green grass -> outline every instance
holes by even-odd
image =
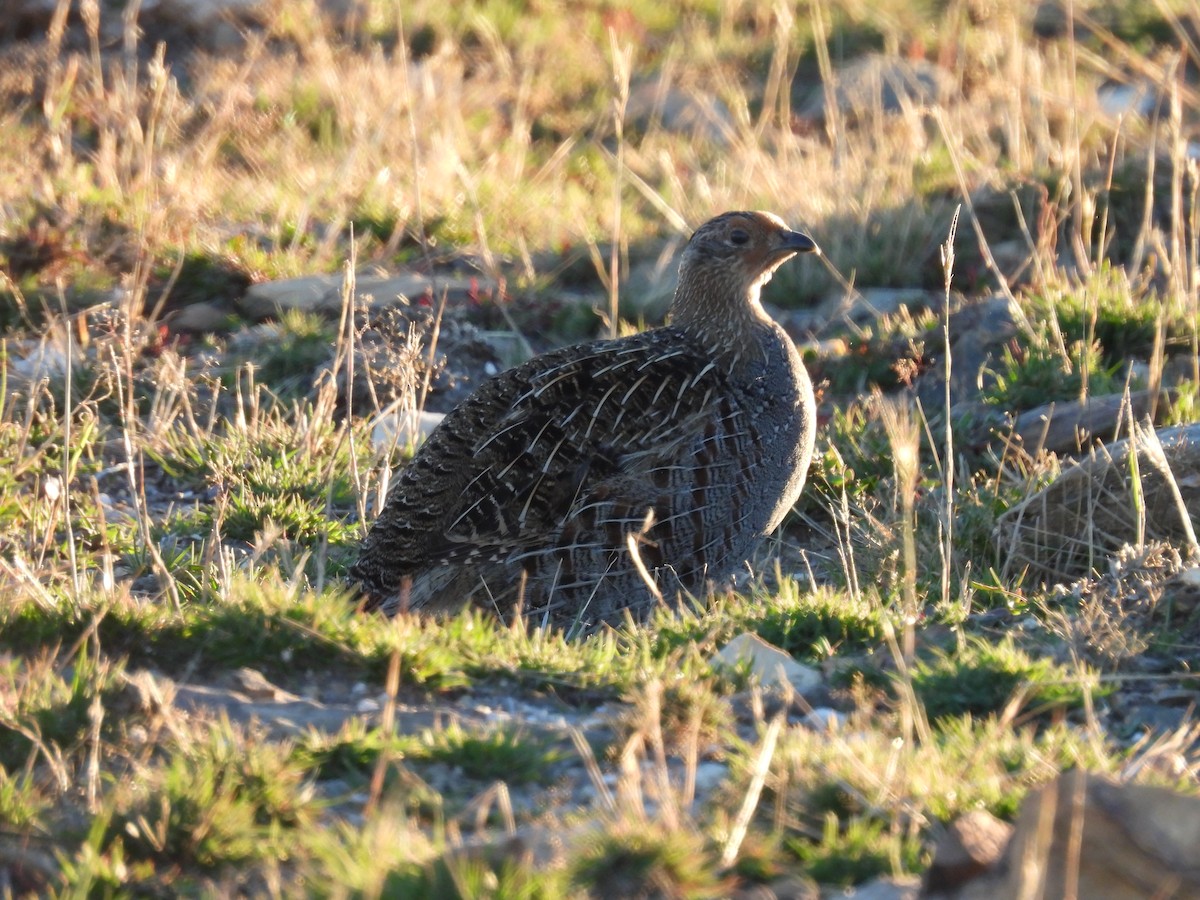
[[[118,692],[121,676],[120,667],[114,667],[107,660],[99,662],[83,646],[74,657],[70,669],[64,672],[56,671],[51,654],[29,660],[29,672],[20,672],[17,667],[24,664],[13,658],[2,676],[10,706],[4,713],[4,728],[0,735],[0,767],[10,772],[18,771],[38,755],[70,754],[79,750],[92,728],[94,711],[113,702]],[[18,795],[12,794],[12,802],[18,802]],[[9,781],[8,786],[11,790],[16,782]]]
[[[854,817],[842,824],[836,815],[828,814],[822,827],[820,841],[813,842],[791,837],[786,845],[796,856],[810,877],[821,884],[852,885],[895,872],[916,871],[925,863],[922,846],[915,834],[907,835],[894,833],[894,826],[878,819]]]
[[[670,896],[698,900],[728,896],[729,884],[716,870],[713,849],[686,832],[665,832],[651,828],[622,828],[600,835],[577,861],[571,874],[572,883],[593,891],[596,896]]]
[[[308,766],[322,778],[336,778],[366,782],[382,756],[410,766],[426,763],[438,763],[452,768],[477,783],[503,781],[513,784],[544,782],[552,774],[553,766],[564,758],[564,751],[544,735],[528,733],[521,727],[493,726],[467,729],[454,722],[445,727],[426,729],[417,734],[400,737],[352,726],[332,738],[315,737],[300,753]]]
[[[996,643],[983,638],[973,638],[953,653],[939,652],[930,660],[920,662],[913,673],[913,687],[931,722],[962,715],[983,716],[1000,713],[1011,702],[1018,702],[1018,708],[1041,713],[1081,706],[1085,693],[1104,694],[1092,673],[1071,671],[1047,658],[1038,658],[1017,646],[1009,635]]]
[[[1169,87],[1179,45],[1170,15],[1196,34],[1196,4],[1078,3],[1074,48],[1065,33],[1036,34],[1018,4],[882,3],[785,8],[759,4],[603,2],[367,2],[355,20],[324,19],[307,1],[281,0],[245,45],[195,54],[167,34],[166,66],[154,62],[155,22],[128,48],[113,4],[100,4],[101,28],[73,16],[61,44],[32,29],[0,70],[0,482],[0,810],[7,840],[29,853],[12,886],[45,896],[721,897],[807,881],[827,894],[884,875],[921,873],[942,825],[975,808],[1012,820],[1027,792],[1072,766],[1197,789],[1130,746],[1129,705],[1186,689],[1196,629],[1157,570],[1133,568],[1115,601],[1085,585],[1042,591],[1008,563],[996,523],[1070,463],[1026,457],[987,426],[1040,406],[1148,386],[1162,373],[1175,398],[1162,420],[1196,421],[1195,189],[1184,150],[1196,112],[1114,121],[1095,106],[1096,88],[1117,67]],[[820,341],[806,360],[821,391],[819,446],[802,500],[738,590],[576,640],[469,610],[442,620],[362,615],[344,579],[398,453],[373,447],[367,409],[418,393],[427,358],[435,380],[459,377],[438,355],[472,347],[475,330],[513,330],[540,349],[599,333],[615,247],[624,334],[662,313],[640,301],[646,267],[674,267],[680,240],[714,212],[767,208],[814,235],[823,254],[780,269],[763,297],[797,339]],[[504,288],[446,308],[436,349],[427,329],[404,344],[413,311],[355,312],[350,322],[299,310],[250,326],[236,312],[251,282],[341,271],[346,267],[482,278]],[[946,277],[939,248],[961,203],[949,303],[953,311],[1003,290],[986,257],[994,253],[1020,321],[964,392],[947,446],[938,312],[815,321],[800,310],[882,285],[942,293]],[[939,64],[954,88],[942,105],[890,114],[863,107],[815,121],[798,112],[867,52]],[[332,727],[283,728],[272,696],[247,698],[266,718],[250,727],[172,702],[174,682],[232,698],[248,669],[334,715]],[[741,632],[753,632],[822,673],[822,689],[794,703],[712,658]],[[671,129],[665,115],[615,103],[624,90],[710,105],[728,127],[718,136]],[[371,375],[372,403],[344,402],[353,327],[358,392],[377,339],[401,345],[400,360]],[[198,301],[233,311],[214,336],[175,335],[168,314]],[[900,436],[883,411],[911,408],[919,466],[910,484],[896,473]],[[842,725],[810,729],[802,703],[838,711]],[[541,724],[484,711],[539,709]],[[736,848],[734,823],[748,798],[749,826]],[[783,714],[773,754],[761,755],[773,719]],[[72,350],[72,370],[34,364]],[[630,47],[629,85],[614,63]]]
[[[1024,410],[1047,403],[1080,400],[1087,394],[1101,396],[1121,392],[1125,385],[1120,364],[1105,366],[1099,344],[1086,345],[1079,341],[1068,347],[1066,357],[1049,345],[1040,342],[1017,349],[1006,348],[993,374],[994,384],[984,394],[987,402],[1004,410]]]
[[[124,803],[119,802],[105,839],[122,844],[125,858],[153,860],[166,867],[196,865],[203,869],[261,859],[285,858],[299,831],[312,825],[317,811],[304,771],[290,760],[286,748],[275,744],[261,744],[226,725],[214,729],[200,742],[190,744],[148,776],[149,791]]]

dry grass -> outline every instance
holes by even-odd
[[[858,287],[918,286],[944,298],[935,333],[908,310],[861,327],[834,315],[813,330],[863,349],[865,369],[901,343],[908,368],[944,376],[951,314],[993,290],[1011,297],[1016,336],[993,376],[1013,399],[1060,375],[1080,400],[1114,379],[1107,356],[1137,354],[1148,385],[1198,391],[1198,182],[1193,155],[1197,2],[1076,4],[1082,28],[1035,38],[1027,3],[676,4],[602,3],[568,15],[566,3],[364,3],[344,22],[312,2],[277,0],[234,49],[155,47],[107,4],[61,2],[45,28],[0,50],[0,295],[4,333],[0,419],[0,889],[16,894],[112,892],[474,896],[714,895],[803,873],[832,884],[921,869],[935,825],[977,804],[1010,816],[1027,788],[1074,764],[1195,790],[1194,734],[1181,722],[1170,745],[1174,768],[1136,764],[1146,748],[1096,715],[1138,658],[1169,646],[1181,667],[1151,677],[1179,685],[1198,653],[1185,573],[1194,535],[1157,550],[1155,526],[1187,504],[1196,474],[1134,454],[1088,479],[1090,502],[1044,514],[1040,489],[1064,464],[973,437],[939,381],[933,404],[917,385],[884,402],[837,396],[800,514],[756,564],[766,578],[700,609],[576,641],[467,614],[445,623],[357,616],[341,578],[403,447],[372,444],[369,430],[391,391],[406,414],[428,399],[445,305],[396,337],[398,370],[379,378],[379,326],[346,295],[340,322],[292,315],[263,331],[175,341],[158,328],[184,301],[234,297],[248,281],[377,265],[439,273],[456,266],[506,283],[505,319],[578,292],[586,331],[627,329],[628,289],[698,222],[726,207],[771,208],[818,238],[824,263],[779,273],[768,299],[782,307],[848,305]],[[754,630],[827,672],[824,697],[847,721],[826,733],[804,725],[799,700],[766,695],[708,660],[738,630]],[[942,86],[926,101],[848,106],[819,119],[792,114],[809,96],[840,97],[850,64],[871,50],[938,63]],[[347,712],[344,726],[302,736],[180,711],[176,688],[245,692],[244,666],[277,683],[238,703],[322,703]],[[534,733],[472,719],[425,722],[415,744],[392,730],[437,707],[497,716],[513,701],[566,723]],[[1105,113],[1097,86],[1107,78],[1156,85],[1160,102],[1146,115]],[[707,113],[679,127],[671,105],[689,97]],[[1101,575],[1056,592],[1034,582],[1074,581],[1089,566]],[[370,399],[347,416],[347,383]]]

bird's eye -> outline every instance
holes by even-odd
[[[742,245],[747,244],[750,238],[749,234],[746,230],[739,228],[735,228],[730,232],[729,239],[735,245]]]

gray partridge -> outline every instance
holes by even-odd
[[[729,212],[712,219],[695,231],[683,253],[667,325],[632,336],[584,343],[543,354],[488,381],[449,414],[397,477],[350,573],[364,588],[367,608],[448,613],[472,602],[510,619],[518,614],[580,633],[621,620],[627,611],[643,619],[661,599],[670,602],[729,580],[782,520],[801,492],[813,449],[815,413],[811,383],[792,341],[760,304],[760,289],[792,255],[817,250],[813,240],[767,212]]]

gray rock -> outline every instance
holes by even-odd
[[[855,290],[849,297],[840,293],[824,300],[817,309],[811,312],[813,322],[826,322],[837,319],[857,325],[863,325],[887,316],[893,316],[904,310],[911,312],[926,310],[940,306],[943,298],[941,293],[917,288],[869,287]]]
[[[707,93],[673,85],[664,75],[632,85],[626,109],[626,119],[646,130],[656,126],[672,133],[682,134],[721,146],[730,145],[734,132],[734,119],[728,108],[719,98]]]
[[[792,874],[774,880],[768,884],[746,886],[733,894],[731,900],[821,900],[821,890],[814,880],[805,875]]]
[[[1105,396],[1093,396],[1083,401],[1072,401],[1046,404],[1018,415],[1010,433],[1025,451],[1034,456],[1043,451],[1067,454],[1077,453],[1096,439],[1110,439],[1116,435],[1123,420],[1127,420],[1125,394],[1116,394]],[[1160,414],[1166,413],[1170,400],[1168,392],[1132,391],[1127,399],[1134,419],[1142,420],[1155,407]]]
[[[921,883],[914,877],[880,877],[851,889],[832,895],[850,900],[917,900]]]
[[[910,60],[878,54],[872,54],[849,63],[835,73],[835,101],[842,114],[865,115],[877,110],[886,113],[900,112],[907,107],[923,107],[938,104],[950,94],[954,86],[952,75],[926,60]],[[826,91],[819,86],[797,112],[801,117],[821,120],[826,114]]]
[[[1016,900],[1027,897],[1072,897],[1132,900],[1148,897],[1200,897],[1200,867],[1195,852],[1200,843],[1200,798],[1181,794],[1162,787],[1119,783],[1107,777],[1075,770],[1032,792],[1025,800],[1014,826],[1008,826],[985,813],[971,813],[959,819],[939,844],[921,896],[933,900]]]
[[[1004,294],[996,294],[980,302],[968,304],[951,314],[949,324],[951,339],[952,367],[951,388],[952,402],[957,402],[978,392],[983,370],[992,363],[1007,342],[1017,334],[1021,314]]]
[[[493,296],[498,292],[498,284],[483,278],[430,276],[414,273],[403,273],[395,275],[361,274],[355,278],[355,304],[380,309],[396,305],[408,305],[424,299],[432,304],[446,291],[449,302],[458,302]],[[239,302],[240,309],[247,317],[258,320],[274,317],[287,310],[296,309],[334,316],[341,313],[344,278],[341,274],[306,276],[251,285]]]
[[[1007,872],[993,893],[969,895],[996,897],[1064,897],[1069,895],[1110,900],[1141,900],[1148,897],[1200,897],[1200,868],[1195,849],[1200,846],[1200,798],[1187,796],[1161,787],[1120,783],[1078,770],[1064,774],[1047,786],[1030,794],[1022,805],[1002,866]]]
[[[988,374],[988,370],[1000,356],[1006,343],[1018,333],[1021,312],[1002,294],[998,293],[982,300],[966,303],[951,313],[949,323],[951,363],[951,403],[964,406],[976,400]],[[926,355],[934,360],[933,365],[917,380],[917,389],[923,403],[937,409],[944,400],[944,349],[940,327],[927,334],[925,345]]]
[[[826,707],[819,707],[811,710],[805,715],[803,722],[805,726],[811,730],[823,733],[827,733],[840,731],[846,724],[846,715],[839,711]]]
[[[516,366],[530,359],[535,355],[528,341],[524,336],[514,331],[479,331],[477,335],[478,339],[490,347],[498,361],[497,371],[487,371],[485,365],[485,372],[490,375],[496,374],[501,370]]]
[[[288,695],[290,699],[278,699],[262,696],[254,697],[240,691],[218,688],[207,685],[186,684],[175,686],[174,705],[178,708],[194,714],[226,715],[230,721],[241,724],[259,723],[265,726],[269,734],[278,737],[298,735],[312,729],[330,732],[336,731],[357,713],[354,709],[337,705],[331,706],[315,701]]]
[[[222,305],[201,301],[182,307],[170,315],[166,323],[173,332],[195,334],[213,333],[224,330],[229,323],[230,311]]]
[[[999,860],[1008,844],[1013,830],[1012,826],[1000,820],[983,810],[976,810],[963,815],[951,823],[937,844],[931,865],[925,876],[924,889],[927,896],[956,890],[962,885],[988,871]]]
[[[262,320],[280,315],[284,311],[292,309],[330,313],[340,308],[340,295],[342,279],[338,276],[316,275],[253,284],[237,303],[243,314],[252,319]]]
[[[211,26],[222,20],[242,20],[262,14],[269,5],[267,0],[141,0],[140,15],[151,14],[184,26],[197,29]]]
[[[1117,118],[1134,115],[1144,118],[1150,118],[1163,99],[1158,86],[1145,81],[1138,80],[1127,83],[1110,81],[1100,86],[1097,91],[1098,104],[1103,113],[1113,118]]]
[[[697,765],[695,775],[695,794],[700,797],[706,797],[712,794],[719,786],[725,782],[729,774],[729,768],[726,764],[710,760],[701,762]]]

